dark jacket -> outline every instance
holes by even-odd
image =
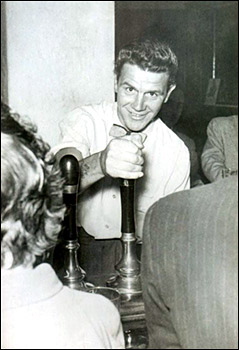
[[[146,217],[143,235],[142,272],[143,295],[145,303],[146,319],[149,335],[149,349],[238,349],[238,319],[238,221],[237,217],[238,209],[238,179],[236,175],[232,177],[193,189],[173,194],[155,203],[149,210]]]

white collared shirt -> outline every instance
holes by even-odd
[[[175,133],[171,130],[158,118],[146,128],[143,132],[147,137],[144,143],[143,155],[145,160],[144,167],[144,176],[136,181],[135,208],[136,235],[141,238],[145,214],[150,206],[157,200],[174,192],[189,189],[190,185],[189,175],[190,171],[190,163],[188,150],[184,144]],[[117,104],[112,104],[104,102],[97,105],[90,105],[75,109],[69,116],[60,123],[61,135],[62,136],[61,143],[54,148],[55,151],[65,147],[76,147],[82,154],[84,158],[101,151],[106,147],[112,138],[109,134],[111,128],[113,124],[122,125],[119,120],[117,114]],[[119,180],[108,177],[106,177],[94,184],[79,197],[78,212],[78,225],[83,226],[86,231],[97,239],[117,238],[121,237],[121,204],[119,186]]]

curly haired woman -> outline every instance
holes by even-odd
[[[62,199],[62,180],[59,169],[54,165],[54,159],[48,156],[49,146],[36,133],[36,128],[28,121],[21,118],[18,114],[11,112],[9,107],[1,103],[1,198],[1,265],[2,295],[1,302],[2,322],[1,333],[3,349],[94,349],[124,348],[124,343],[120,316],[114,305],[104,297],[70,289],[62,285],[51,266],[42,259],[46,251],[55,246],[65,211]]]

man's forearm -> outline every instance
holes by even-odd
[[[101,167],[100,160],[101,152],[92,155],[79,161],[80,169],[80,174],[79,193],[81,193],[85,191],[85,190],[93,184],[101,179],[105,176],[103,172]]]

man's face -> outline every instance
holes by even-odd
[[[138,66],[125,63],[122,69],[117,85],[117,106],[118,116],[121,122],[128,130],[136,132],[142,131],[154,118],[158,113],[161,108],[162,104],[166,102],[176,85],[171,86],[168,90],[168,82],[169,76],[167,73],[163,72],[156,73],[142,70]]]

